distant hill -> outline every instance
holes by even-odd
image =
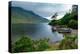
[[[11,7],[11,22],[14,23],[44,23],[49,21],[49,20],[38,15],[31,11],[25,10],[23,8],[19,7]]]

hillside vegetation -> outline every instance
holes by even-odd
[[[48,19],[42,17],[38,15],[33,12],[28,10],[24,10],[23,8],[19,7],[11,7],[11,22],[14,23],[43,23],[48,22]]]
[[[62,18],[58,20],[53,20],[48,24],[51,25],[55,25],[53,26],[58,25],[63,25],[67,27],[74,28],[72,29],[77,29],[78,27],[78,15],[75,11],[75,13],[66,13],[63,18]]]

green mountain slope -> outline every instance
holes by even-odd
[[[25,10],[23,8],[17,7],[11,7],[11,22],[14,23],[44,23],[48,22],[48,19],[44,18],[43,18],[40,16],[31,11]]]

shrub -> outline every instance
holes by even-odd
[[[61,42],[59,46],[59,49],[77,49],[78,47],[78,45],[76,44],[79,44],[74,42],[77,40],[77,36],[65,36],[65,37]]]
[[[32,51],[33,49],[33,43],[31,39],[27,37],[22,37],[17,41],[15,42],[13,46],[14,46],[13,51],[14,52],[19,52]]]
[[[78,22],[75,20],[70,20],[68,24],[68,26],[74,29],[77,29],[78,27]]]
[[[27,52],[34,51],[38,51],[47,50],[45,49],[49,48],[49,46],[48,39],[41,40],[43,39],[37,40],[32,40],[28,37],[22,37],[12,45],[12,52]]]

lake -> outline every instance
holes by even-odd
[[[36,24],[30,24],[24,23],[26,24],[12,24],[11,27],[11,38],[12,42],[14,42],[20,38],[20,37],[25,36],[29,36],[31,39],[36,40],[47,38],[49,38],[51,43],[52,41],[54,43],[59,41],[63,39],[63,34],[61,34],[57,32],[52,32],[51,26],[46,23]]]

